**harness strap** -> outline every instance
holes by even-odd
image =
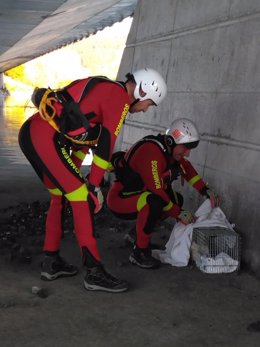
[[[61,134],[61,138],[64,137],[77,144],[82,145],[94,145],[98,143],[98,138],[95,140],[79,140],[72,137],[66,134],[66,122],[69,118],[78,116],[82,125],[87,131],[91,128],[90,125],[89,120],[94,116],[93,113],[87,114],[84,115],[81,111],[79,105],[82,100],[93,87],[97,84],[103,82],[108,82],[120,84],[122,87],[122,84],[118,82],[110,80],[106,77],[100,76],[96,76],[98,77],[93,77],[88,80],[80,97],[78,101],[75,101],[74,99],[67,90],[70,87],[78,81],[75,81],[66,87],[60,90],[53,90],[49,88],[45,91],[43,95],[39,104],[39,110],[40,116],[50,124],[55,130]],[[57,116],[57,111],[53,105],[54,101],[60,103],[63,107],[60,117]]]
[[[161,141],[156,138],[156,137],[152,135],[148,135],[136,143],[137,144],[133,147],[132,148],[129,155],[128,154],[127,159],[124,159],[126,163],[129,163],[132,157],[136,151],[143,143],[147,142],[154,143],[161,149],[163,153],[167,153],[167,149],[166,148]]]
[[[67,90],[72,84],[66,87],[61,90],[56,92],[56,95],[59,101],[63,106],[63,108],[61,118],[62,119],[61,124],[61,128],[63,128],[60,133],[65,133],[66,127],[66,117],[70,115],[71,114],[76,114],[79,116],[83,126],[86,130],[90,129],[90,125],[88,119],[90,119],[91,118],[87,116],[89,115],[84,115],[81,111],[79,105],[80,103],[90,90],[94,88],[96,84],[103,82],[115,82],[110,80],[106,77],[100,76],[96,76],[98,77],[92,77],[92,78],[88,80],[80,97],[77,103]]]

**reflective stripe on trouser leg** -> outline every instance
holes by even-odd
[[[136,240],[136,244],[138,248],[146,248],[149,246],[151,235],[144,232],[144,228],[147,221],[147,219],[149,215],[149,207],[147,203],[147,197],[152,193],[148,192],[143,192],[140,196],[137,202],[137,206],[138,214],[136,224],[136,233],[137,235]]]
[[[100,255],[98,251],[97,246],[96,240],[94,236],[93,219],[90,210],[89,204],[87,201],[88,196],[88,192],[86,184],[84,184],[76,190],[65,195],[70,202],[71,208],[72,206],[73,214],[74,226],[77,238],[80,248],[86,247],[95,258],[96,260],[100,261]]]

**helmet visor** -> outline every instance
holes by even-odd
[[[183,144],[186,148],[191,149],[193,149],[197,147],[199,143],[199,139],[198,141],[196,141],[188,143]]]

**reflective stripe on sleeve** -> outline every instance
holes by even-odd
[[[114,169],[112,164],[110,161],[108,164],[107,171],[110,172]]]
[[[202,178],[198,175],[195,176],[187,182],[189,183],[189,184],[193,186],[196,182],[197,182]]]
[[[95,154],[93,158],[93,162],[94,164],[102,169],[106,170],[109,166],[109,162],[101,158]]]
[[[168,211],[172,208],[173,204],[171,201],[164,207],[163,206],[163,211]]]
[[[85,153],[80,150],[74,152],[73,150],[73,155],[83,161],[85,159],[86,153]]]

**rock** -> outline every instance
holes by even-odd
[[[46,288],[42,288],[37,286],[33,286],[31,291],[33,295],[34,293],[34,295],[39,297],[42,298],[47,298],[49,295],[48,290]]]

